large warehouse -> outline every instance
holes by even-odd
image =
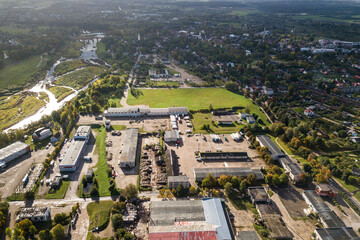
[[[261,169],[241,168],[227,168],[223,167],[225,168],[194,168],[194,173],[196,182],[197,181],[202,181],[210,173],[212,177],[218,178],[223,175],[236,176],[241,176],[246,177],[250,175],[250,174],[254,174],[257,179],[259,180],[263,180],[265,178],[260,170]]]
[[[200,159],[203,161],[244,161],[248,160],[248,157],[247,152],[201,152],[200,155]]]
[[[30,151],[30,146],[22,142],[18,141],[14,143],[1,149],[0,150],[0,168],[5,168],[7,163]]]
[[[205,198],[201,200],[164,201],[152,201],[150,205],[150,215],[149,240],[162,239],[195,239],[218,240],[229,240],[234,239],[234,235],[230,220],[223,200],[219,198]]]
[[[138,129],[136,128],[128,128],[125,133],[124,136],[122,151],[120,155],[119,163],[120,167],[127,168],[132,168],[136,166],[136,162],[138,155]]]
[[[269,151],[269,152],[274,160],[278,160],[281,157],[285,157],[285,155],[275,144],[270,138],[269,136],[265,135],[258,135],[257,137],[256,135],[256,140],[259,142],[261,147],[267,147]]]
[[[129,117],[134,117],[132,118],[147,116],[151,116],[155,117],[175,115],[188,115],[188,108],[186,107],[176,107],[160,108],[138,107],[129,107],[127,108],[109,108],[108,110],[104,111],[104,115],[106,118]]]
[[[71,141],[70,145],[66,151],[65,155],[62,160],[59,167],[60,167],[60,172],[72,172],[76,171],[78,165],[84,151],[85,151],[88,140],[90,138],[91,134],[91,127],[89,126],[80,126],[74,135],[74,139],[75,140]]]

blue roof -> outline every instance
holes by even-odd
[[[229,240],[233,239],[231,230],[228,222],[227,217],[225,214],[225,210],[223,206],[222,202],[220,198],[203,198],[205,199],[202,199],[203,210],[204,208],[205,221],[212,224],[216,226],[216,228],[218,240]]]

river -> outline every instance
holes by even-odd
[[[71,59],[66,59],[62,57],[53,65],[47,73],[46,77],[29,90],[23,90],[25,91],[34,92],[40,94],[40,92],[45,92],[49,97],[49,101],[45,106],[40,109],[34,114],[25,118],[16,124],[5,130],[6,131],[12,129],[18,129],[23,128],[27,125],[33,122],[40,120],[42,116],[48,115],[64,106],[66,102],[67,102],[76,97],[80,90],[84,90],[88,87],[88,83],[86,86],[79,90],[72,89],[74,92],[65,98],[60,102],[58,102],[53,93],[52,93],[46,89],[46,85],[50,84],[51,86],[53,81],[57,79],[54,75],[54,71],[57,65],[63,62],[67,61],[71,61],[79,59],[82,59],[89,62],[93,64],[98,64],[92,60],[98,60],[96,52],[97,47],[97,43],[106,36],[102,33],[88,33],[87,36],[93,36],[93,38],[85,41],[85,45],[80,49],[82,53],[79,58]],[[97,77],[90,82],[90,84],[97,80]],[[106,62],[105,65],[110,66]]]

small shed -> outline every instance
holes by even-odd
[[[88,169],[85,175],[86,180],[88,181],[92,181],[92,180],[94,173],[93,169]]]

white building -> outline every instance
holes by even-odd
[[[31,207],[27,208],[23,208],[17,218],[17,222],[21,221],[25,219],[29,219],[33,222],[38,222],[47,221],[51,220],[50,213],[50,208],[48,207]]]
[[[168,185],[169,189],[176,189],[178,185],[181,185],[185,186],[183,187],[188,189],[190,187],[190,183],[188,177],[186,176],[169,176],[168,179]]]
[[[164,141],[167,143],[172,142],[177,142],[180,137],[179,135],[179,131],[172,130],[174,131],[165,131],[164,137]]]
[[[7,163],[19,157],[20,156],[25,154],[30,151],[30,146],[22,142],[19,141],[0,149],[0,165],[3,167],[5,167]]]
[[[51,129],[47,128],[40,128],[36,130],[32,136],[33,139],[37,141],[42,141],[42,140],[47,138],[51,136],[52,136],[52,132]]]
[[[181,115],[188,115],[188,108],[186,107],[177,107],[159,108],[137,107],[131,107],[127,108],[110,108],[104,112],[104,116],[107,118],[118,117],[128,117],[133,118],[149,116],[160,117],[160,116]]]

